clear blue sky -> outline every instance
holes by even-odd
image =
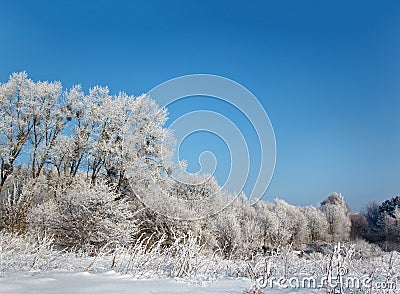
[[[86,88],[97,84],[108,85],[113,92],[123,90],[131,94],[140,94],[173,77],[196,73],[209,73],[228,77],[244,85],[258,97],[268,113],[274,128],[277,141],[277,162],[275,174],[265,199],[282,198],[293,204],[316,204],[332,191],[341,192],[352,209],[361,209],[370,199],[380,201],[400,194],[400,1],[182,1],[116,1],[3,1],[0,7],[0,81],[6,81],[11,72],[25,70],[35,80],[60,80],[66,88],[79,82]]]

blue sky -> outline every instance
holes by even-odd
[[[400,194],[400,5],[397,1],[196,1],[4,1],[0,7],[0,81],[6,81],[11,72],[25,70],[35,80],[60,80],[66,88],[79,82],[86,88],[97,84],[108,85],[113,93],[122,90],[132,94],[140,94],[167,80],[178,76],[197,73],[208,73],[224,76],[243,84],[258,98],[269,114],[277,139],[277,161],[275,174],[265,199],[282,198],[291,203],[301,205],[316,204],[332,191],[341,192],[352,209],[361,209],[371,199],[380,201]],[[187,154],[199,146],[189,143]],[[178,113],[183,108],[176,107]]]

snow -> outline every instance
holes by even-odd
[[[161,279],[141,280],[135,279],[128,275],[121,275],[113,271],[101,273],[95,273],[81,272],[79,273],[55,271],[37,275],[16,274],[6,277],[0,278],[0,293],[94,293],[189,293],[242,293],[253,284],[249,279],[231,279],[227,278],[211,282],[204,283],[203,285],[196,284],[192,284],[174,279]]]
[[[54,271],[39,274],[13,273],[8,276],[0,277],[0,293],[12,293],[19,294],[36,293],[40,294],[53,293],[77,293],[81,294],[102,293],[150,293],[154,294],[159,293],[189,293],[193,294],[212,293],[260,293],[248,291],[254,283],[250,279],[242,278],[223,278],[212,282],[192,283],[186,280],[182,280],[170,278],[162,279],[157,278],[153,279],[136,279],[129,275],[123,275],[113,271],[109,271],[101,273],[78,272]],[[287,294],[326,293],[325,289],[266,288],[261,293],[276,294]]]

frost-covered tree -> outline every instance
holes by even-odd
[[[75,177],[79,170],[83,167],[84,159],[88,152],[89,138],[95,126],[95,121],[90,120],[87,116],[87,110],[91,105],[90,98],[81,90],[81,86],[77,85],[66,91],[65,92],[65,103],[61,108],[63,112],[67,112],[66,119],[69,121],[71,126],[69,132],[58,136],[56,144],[50,153],[49,160],[55,168],[59,179],[65,181],[69,181],[66,179]]]
[[[380,211],[379,210],[379,204],[375,201],[371,201],[367,206],[364,213],[363,213],[368,223],[369,229],[371,231],[375,231],[378,229],[378,225],[380,221],[381,215]]]
[[[45,167],[49,165],[49,158],[52,150],[55,146],[58,138],[68,122],[67,116],[69,112],[62,108],[65,98],[60,82],[34,82],[28,78],[26,72],[12,74],[7,82],[0,86],[0,155],[1,159],[0,166],[1,179],[0,184],[0,192],[15,169],[20,165],[28,166],[30,173],[26,175],[30,180],[28,186],[24,188],[24,195],[14,195],[13,198],[23,200],[24,209],[19,214],[18,232],[23,231],[26,217],[32,201],[35,201],[33,194]],[[8,202],[11,206],[14,201]]]
[[[34,82],[30,80],[25,72],[20,73],[15,73],[10,76],[9,81],[0,86],[0,154],[1,158],[0,167],[1,178],[0,185],[0,192],[8,177],[12,174],[18,159],[21,155],[23,149],[26,145],[34,125],[34,119],[35,113],[31,106],[35,103],[34,94],[36,90]]]
[[[321,207],[323,207],[327,205],[334,205],[342,207],[345,210],[346,214],[350,214],[350,210],[344,199],[344,197],[339,193],[335,192],[331,194],[330,194],[326,199],[321,202]]]
[[[348,240],[350,235],[351,225],[350,216],[350,212],[348,207],[344,200],[343,196],[337,193],[333,193],[326,198],[321,204],[321,209],[324,213],[326,217],[328,224],[328,231],[333,241],[337,241]]]
[[[229,208],[227,208],[216,215],[213,220],[213,232],[215,236],[218,247],[223,253],[225,258],[228,258],[234,255],[241,245],[242,239],[242,233],[240,224],[238,219],[235,214],[231,212]]]
[[[294,219],[290,217],[293,216],[291,209],[288,203],[283,200],[275,199],[274,201],[274,205],[271,207],[276,219],[275,228],[271,233],[273,242],[278,246],[280,246],[288,244],[292,238],[294,227],[295,226]]]
[[[183,176],[179,176],[178,179],[171,182],[170,194],[172,198],[173,197],[177,198],[191,201],[209,199],[215,197],[219,193],[221,189],[218,184],[216,180],[212,175],[208,174],[187,174]]]
[[[317,241],[324,241],[328,239],[328,231],[329,225],[325,216],[323,212],[320,210],[314,207],[309,207],[305,208],[304,213],[307,219],[308,228],[310,233],[310,241],[314,242]]]
[[[258,214],[255,206],[250,204],[248,199],[246,195],[242,192],[239,196],[235,201],[233,205],[237,206],[236,207],[236,214],[240,224],[241,228],[241,233],[242,237],[241,248],[240,248],[243,255],[249,256],[258,253],[261,249],[263,245],[263,228]]]
[[[364,231],[363,236],[367,241],[378,243],[386,249],[398,249],[397,244],[400,239],[400,231],[399,226],[400,220],[399,216],[400,202],[400,196],[396,196],[379,204],[375,202],[370,202],[363,213],[367,223],[367,227]]]
[[[384,201],[379,207],[379,212],[382,214],[386,213],[387,214],[392,217],[395,218],[397,212],[400,207],[400,196],[395,196],[397,197],[394,197],[389,200]]]
[[[230,204],[220,212],[208,219],[213,229],[213,233],[216,239],[219,248],[223,249],[225,255],[228,256],[233,254],[249,258],[255,254],[259,253],[263,245],[263,239],[264,229],[257,210],[256,206],[250,205],[245,193],[241,193],[239,196],[235,197],[231,195]]]
[[[1,85],[0,90],[0,113],[1,117],[0,128],[0,148],[1,162],[0,167],[1,175],[0,190],[4,185],[5,181],[12,172],[23,151],[29,154],[29,158],[23,158],[24,162],[31,168],[31,178],[38,178],[44,168],[48,163],[49,156],[57,141],[58,137],[65,127],[68,122],[69,111],[63,107],[65,98],[65,94],[62,90],[61,82],[34,82],[30,80],[25,72],[20,73],[15,73],[10,76],[9,81]]]
[[[86,159],[88,173],[91,181],[94,185],[99,175],[105,175],[109,181],[113,181],[120,183],[124,177],[124,162],[129,159],[124,143],[128,134],[128,126],[130,122],[134,98],[123,93],[113,97],[109,93],[108,88],[100,87],[94,87],[89,91],[88,100],[89,104],[84,115],[85,120],[91,123],[90,129],[91,129],[87,144],[88,153]]]
[[[378,221],[378,226],[381,238],[381,240],[384,240],[385,248],[389,250],[392,249],[398,250],[399,246],[398,245],[400,241],[400,196],[397,196],[383,202],[379,207],[380,217]]]
[[[310,231],[308,225],[308,221],[303,209],[300,207],[292,206],[291,212],[292,212],[295,223],[293,230],[293,235],[291,241],[294,245],[295,249],[297,247],[301,248],[302,246],[300,245],[307,243],[310,238]]]
[[[111,95],[107,87],[96,86],[90,89],[87,95],[78,85],[64,91],[59,82],[32,82],[25,72],[12,74],[9,81],[0,86],[0,192],[16,168],[20,165],[29,167],[28,178],[33,179],[25,190],[32,195],[14,195],[25,201],[21,224],[25,223],[25,219],[31,205],[52,199],[57,202],[85,177],[95,186],[98,181],[106,181],[109,186],[116,187],[118,191],[126,194],[133,194],[129,184],[138,185],[149,183],[149,179],[167,180],[171,172],[170,161],[173,143],[171,132],[163,127],[167,119],[167,110],[161,108],[147,95],[135,97],[122,93]],[[39,198],[32,197],[35,184],[43,190]],[[29,157],[21,156],[28,153]]]
[[[257,210],[260,215],[261,222],[264,229],[264,246],[279,247],[291,243],[298,245],[305,243],[309,237],[309,230],[307,226],[307,220],[302,209],[291,205],[284,201],[276,198],[273,203],[257,204]]]
[[[69,114],[61,106],[63,104],[62,87],[60,82],[46,82],[37,82],[35,85],[34,100],[30,105],[32,113],[33,126],[29,136],[32,174],[32,178],[37,178],[48,161],[49,155],[56,143],[57,138],[65,127],[68,121],[65,117]]]

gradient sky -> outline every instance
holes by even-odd
[[[275,175],[264,199],[282,198],[293,204],[304,205],[318,204],[328,194],[335,191],[342,193],[352,209],[361,209],[371,200],[381,201],[400,194],[400,2],[395,1],[149,1],[3,1],[0,6],[0,81],[5,82],[11,72],[26,70],[33,80],[60,80],[66,88],[79,83],[86,88],[97,84],[109,86],[112,92],[125,91],[131,94],[140,94],[169,79],[187,74],[206,73],[224,76],[243,84],[259,99],[268,113],[275,131],[277,143],[277,162]],[[182,106],[171,110],[171,116],[182,110]],[[188,141],[188,151],[198,146]]]

